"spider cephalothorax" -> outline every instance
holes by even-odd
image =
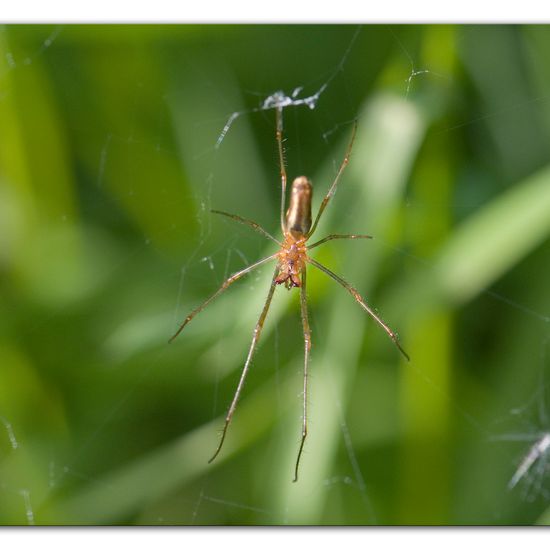
[[[287,289],[301,286],[301,280],[300,275],[306,263],[307,254],[306,237],[302,237],[297,239],[290,233],[288,233],[278,254],[279,264],[279,273],[275,282],[278,284],[285,284]]]

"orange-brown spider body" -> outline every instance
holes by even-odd
[[[301,237],[297,239],[289,232],[285,237],[282,247],[278,254],[279,266],[279,273],[275,281],[278,284],[285,284],[287,289],[301,286],[301,280],[300,275],[306,263],[307,254],[306,237]]]
[[[306,244],[314,233],[325,209],[335,192],[339,181],[349,160],[357,128],[355,123],[345,156],[335,177],[324,197],[312,224],[311,207],[313,186],[306,176],[297,177],[292,184],[288,209],[286,209],[286,189],[287,177],[283,155],[282,106],[276,109],[276,137],[278,149],[281,181],[281,196],[280,219],[283,236],[282,242],[275,238],[256,222],[218,210],[213,211],[250,227],[276,243],[279,247],[278,251],[232,274],[221,286],[218,290],[192,311],[186,317],[170,340],[175,339],[189,322],[232,284],[255,269],[273,260],[277,261],[273,276],[263,308],[255,327],[249,349],[234,396],[227,411],[222,433],[214,455],[210,459],[210,463],[218,456],[224,443],[227,431],[236,409],[274,294],[277,285],[284,284],[288,290],[295,287],[300,287],[300,304],[304,343],[303,400],[302,431],[300,444],[295,465],[294,482],[298,480],[298,470],[307,434],[307,417],[308,369],[311,344],[311,334],[308,317],[307,296],[307,266],[311,265],[341,285],[386,333],[407,360],[408,356],[401,346],[397,336],[360,295],[356,289],[340,277],[308,255],[308,251],[333,239],[370,239],[370,235],[331,234],[310,245]]]
[[[302,176],[295,179],[292,184],[289,207],[286,213],[285,228],[285,237],[281,248],[277,255],[279,263],[279,273],[275,280],[276,284],[285,284],[287,289],[301,286],[301,280],[300,276],[307,260],[307,248],[306,243],[311,225],[311,213],[312,185],[307,177]]]

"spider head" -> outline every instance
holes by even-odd
[[[299,275],[294,273],[290,272],[281,271],[281,272],[275,280],[276,284],[284,284],[287,290],[289,290],[295,287],[301,287],[301,281]]]

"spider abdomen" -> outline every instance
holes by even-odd
[[[286,232],[291,234],[296,238],[304,237],[310,230],[312,221],[311,216],[312,185],[310,180],[305,176],[301,176],[294,179],[291,188],[289,207],[286,213]]]

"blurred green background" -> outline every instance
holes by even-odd
[[[23,26],[0,27],[0,523],[5,524],[526,524],[550,522],[547,448],[512,488],[512,478],[523,457],[549,427],[546,385],[550,363],[550,28],[543,26]],[[247,228],[209,213],[212,207],[250,217],[278,236],[280,185],[273,110],[261,110],[263,100],[278,90],[302,99],[320,91],[315,109],[295,105],[284,109],[285,146],[289,177],[307,174],[315,183],[315,208],[334,177],[357,118],[358,133],[350,164],[316,234],[369,233],[374,241],[334,241],[316,249],[314,257],[350,281],[398,334],[412,361],[405,363],[391,342],[337,283],[311,270],[308,279],[313,346],[310,368],[309,431],[298,483],[291,483],[300,437],[303,346],[297,293],[278,288],[253,365],[221,454],[209,465],[273,271],[266,266],[233,286],[191,323],[172,345],[166,342],[189,311],[213,293],[230,273],[274,251],[273,244]],[[215,146],[230,115],[239,112],[220,144]]]

